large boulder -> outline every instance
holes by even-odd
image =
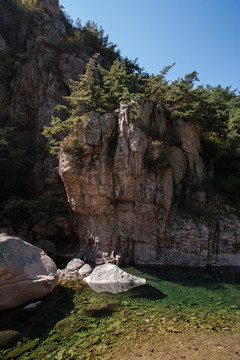
[[[49,256],[41,249],[28,243],[23,241],[18,237],[1,234],[0,237],[0,310],[4,310],[10,308],[23,304],[34,299],[36,299],[51,293],[57,284],[57,269],[55,264]]]
[[[146,279],[131,275],[122,270],[116,265],[111,264],[107,262],[106,264],[97,266],[93,271],[91,275],[83,279],[83,282],[86,282],[91,288],[97,292],[104,292],[117,293],[129,290],[137,286],[144,285],[146,284]]]

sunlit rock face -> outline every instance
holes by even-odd
[[[130,290],[138,286],[146,285],[146,279],[134,276],[126,272],[121,269],[116,265],[108,263],[101,265],[96,267],[91,274],[87,277],[83,279],[83,283],[87,284],[95,291],[99,293],[103,292],[107,292],[115,294]]]
[[[137,125],[130,120],[129,105],[122,104],[118,113],[109,114],[92,113],[86,126],[84,153],[77,166],[63,149],[60,158],[60,173],[66,189],[69,203],[75,214],[74,225],[79,240],[76,253],[100,264],[109,261],[119,263],[186,265],[195,266],[240,264],[240,223],[236,215],[231,214],[220,199],[208,204],[206,202],[206,192],[200,189],[202,181],[212,176],[212,167],[207,169],[199,153],[201,148],[199,133],[195,126],[180,119],[169,123],[160,106],[156,108],[148,102],[144,106],[143,117]],[[170,134],[176,140],[174,144],[167,144],[163,141],[152,141],[142,129],[141,125],[148,126],[153,116],[159,128],[160,138]],[[118,132],[114,143],[110,142],[112,132]],[[189,202],[198,213],[187,207]],[[175,204],[182,202],[183,210]]]

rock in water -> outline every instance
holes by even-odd
[[[0,237],[0,310],[4,310],[10,308],[23,304],[34,299],[36,299],[51,293],[53,289],[57,286],[57,269],[55,264],[52,260],[43,250],[23,241],[18,237],[1,234]]]
[[[7,330],[9,331],[0,331],[0,350],[15,346],[16,346],[17,342],[21,340],[21,336],[19,332],[11,330]]]
[[[87,277],[82,281],[87,283],[91,288],[97,292],[103,292],[118,293],[123,291],[127,291],[137,286],[144,285],[146,284],[146,280],[142,278],[129,274],[122,270],[116,265],[111,264],[107,263],[96,267],[90,276]]]

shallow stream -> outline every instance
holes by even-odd
[[[68,282],[62,281],[56,292],[46,299],[40,307],[40,311],[30,307],[28,316],[21,314],[13,321],[11,312],[2,312],[0,320],[0,330],[16,330],[21,332],[22,340],[13,348],[0,351],[0,360],[20,359],[29,360],[53,359],[57,360],[68,359],[86,359],[90,360],[110,359],[111,349],[124,347],[130,339],[143,339],[148,336],[159,336],[168,333],[201,332],[233,332],[240,331],[240,273],[233,269],[188,269],[172,267],[163,267],[156,269],[147,267],[143,268],[130,267],[123,269],[130,273],[147,279],[147,285],[119,294],[97,293],[82,285],[80,281]]]

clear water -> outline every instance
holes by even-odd
[[[240,331],[240,273],[233,269],[188,269],[169,267],[163,267],[158,269],[129,267],[124,269],[130,273],[147,279],[147,285],[120,294],[96,293],[85,287],[78,281],[62,284],[59,288],[58,298],[51,302],[53,306],[43,307],[40,314],[33,314],[27,319],[22,319],[17,329],[23,334],[23,341],[15,348],[0,351],[0,360],[17,359],[27,360],[56,359],[104,359],[103,353],[107,354],[111,348],[128,341],[129,335],[133,338],[141,333],[148,333],[154,335],[169,332],[197,332],[202,331],[213,332]],[[103,309],[95,318],[88,311],[95,305],[102,305]]]

